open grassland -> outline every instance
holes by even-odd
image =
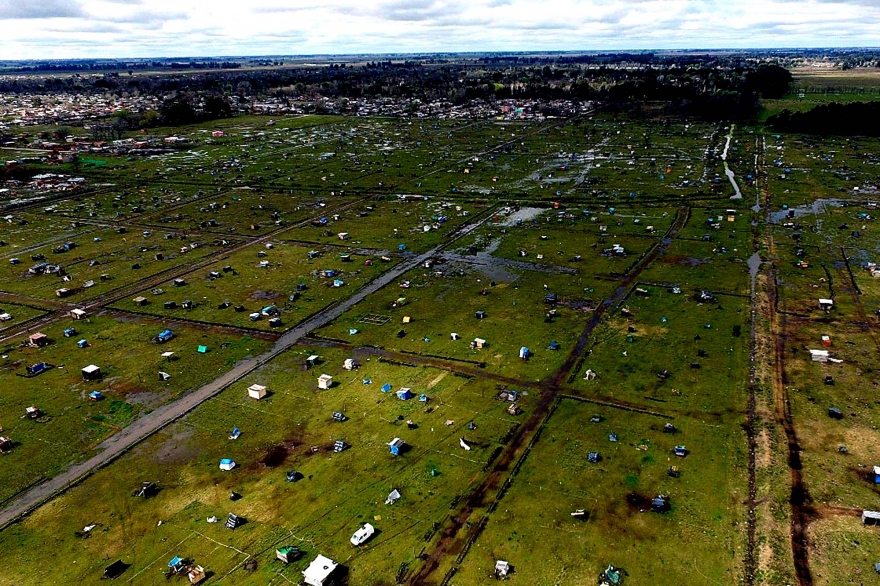
[[[206,567],[217,580],[234,570],[236,583],[257,584],[300,579],[300,571],[318,552],[349,564],[351,584],[388,584],[399,569],[413,563],[457,499],[478,476],[495,448],[518,419],[505,413],[506,404],[495,400],[495,386],[458,377],[439,370],[398,366],[365,359],[355,373],[341,369],[346,353],[317,349],[322,361],[312,370],[305,370],[305,358],[314,350],[301,347],[221,394],[194,414],[145,443],[108,470],[101,471],[26,522],[3,533],[1,540],[16,550],[4,563],[30,565],[43,551],[61,553],[77,563],[64,564],[62,576],[56,568],[35,568],[27,579],[36,584],[55,579],[93,583],[111,560],[121,557],[132,565],[126,574],[140,584],[164,584],[166,559],[180,554]],[[296,545],[306,553],[304,559],[287,567],[274,560],[274,549],[283,545]],[[377,535],[358,550],[347,541],[359,524],[368,521],[377,527]],[[429,395],[428,402],[402,401],[380,388],[385,382]],[[144,479],[160,483],[159,495],[147,500],[130,495]],[[269,387],[269,395],[259,402],[247,398],[246,386],[255,381]],[[398,457],[390,454],[386,444],[395,437],[402,437],[410,448]],[[248,521],[234,532],[222,526],[230,510]],[[336,385],[329,390],[317,390],[317,375],[325,372],[335,375]],[[218,471],[219,458],[233,458],[239,465],[230,472]],[[385,497],[395,488],[404,496],[395,505],[384,505]],[[92,523],[98,524],[86,538],[76,538],[73,533]],[[350,447],[341,453],[332,452],[335,440],[344,440]],[[297,470],[302,476],[297,482],[285,482],[286,471]],[[252,558],[258,562],[255,572],[242,571],[241,565]],[[331,420],[333,411],[344,412],[349,419],[340,423]],[[467,453],[458,444],[462,435],[475,447]],[[240,427],[242,436],[234,441],[227,439],[233,427]],[[242,499],[229,502],[231,490],[240,494]],[[205,523],[210,516],[218,516],[219,524]],[[411,418],[418,427],[408,430],[406,420]],[[524,397],[521,405],[527,409],[531,399]],[[375,382],[371,385],[361,383],[366,376]],[[100,504],[89,504],[100,493]]]
[[[0,585],[99,583],[103,568],[118,559],[128,565],[120,580],[135,584],[167,584],[167,562],[178,555],[207,568],[209,583],[298,584],[303,569],[319,552],[341,563],[342,584],[486,584],[497,559],[511,562],[511,584],[590,584],[609,563],[627,570],[626,584],[836,584],[837,575],[867,580],[879,551],[858,518],[863,508],[879,508],[871,470],[878,461],[874,389],[879,279],[871,276],[880,248],[876,219],[878,140],[766,134],[757,129],[599,113],[570,120],[474,121],[323,117],[246,117],[159,132],[187,139],[168,153],[149,156],[94,154],[76,170],[94,191],[17,204],[1,227],[0,308],[14,318],[2,324],[0,423],[15,449],[0,458],[0,500],[8,507],[23,489],[101,451],[101,442],[233,369],[244,357],[259,357],[250,371],[63,493],[0,532]],[[274,559],[276,547],[295,544],[306,555],[288,566]],[[364,521],[376,526],[377,535],[357,549],[348,539]],[[28,273],[42,261],[63,266],[72,279]],[[43,349],[21,345],[36,330],[52,339]],[[649,498],[669,495],[670,511],[651,513]],[[159,483],[151,499],[131,496],[145,480]],[[842,363],[810,361],[815,348],[827,348]],[[81,367],[100,365],[103,379],[84,382]],[[41,361],[54,367],[31,379],[19,375]],[[222,526],[231,511],[247,521],[233,531]],[[88,321],[67,317],[76,304],[91,310]],[[372,282],[378,290],[355,304],[350,298]],[[251,383],[269,388],[261,400],[247,398]],[[168,327],[176,336],[164,345],[150,341]],[[57,298],[54,290],[66,285],[80,289],[70,298]],[[387,443],[401,437],[407,447],[393,456]],[[317,389],[321,373],[334,377],[330,389]],[[735,200],[727,164],[744,196]],[[43,411],[35,420],[22,416],[31,404]],[[392,488],[403,494],[397,504],[384,504]],[[220,458],[235,459],[233,471],[219,470]],[[828,312],[818,308],[819,297],[835,300]],[[828,407],[840,408],[842,419],[828,418]],[[374,282],[399,270],[381,289]]]
[[[512,483],[503,503],[492,515],[451,584],[481,584],[493,574],[495,559],[508,560],[515,567],[511,582],[529,584],[591,583],[610,563],[625,570],[630,584],[711,584],[736,582],[744,538],[738,527],[744,519],[742,474],[744,454],[741,444],[720,426],[701,418],[675,418],[676,434],[663,433],[666,418],[605,408],[564,398],[542,430],[539,438]],[[651,512],[650,500],[659,495],[669,496],[671,509],[664,513]],[[685,444],[690,452],[684,459],[674,456],[673,447]],[[668,467],[678,466],[680,477],[669,477]],[[588,452],[599,453],[597,464],[587,461]],[[583,518],[570,515],[577,510],[584,510]],[[617,442],[608,442],[611,433],[617,436]]]
[[[4,481],[0,490],[0,500],[6,500],[36,481],[53,475],[71,463],[87,457],[100,442],[131,423],[139,416],[222,374],[241,358],[258,353],[266,346],[266,341],[193,329],[169,321],[162,324],[121,321],[108,316],[97,315],[85,320],[63,320],[40,331],[52,342],[43,347],[29,347],[27,334],[5,344],[0,371],[0,423],[15,445],[14,452],[2,458]],[[101,380],[85,381],[80,369],[92,364],[101,367]],[[150,341],[166,327],[173,328],[176,337],[164,344],[156,344]],[[50,366],[47,371],[28,378],[26,367],[43,362]],[[25,418],[25,409],[35,405],[42,413],[37,419]],[[99,390],[105,398],[98,401],[90,400],[89,393]],[[160,379],[160,371],[171,376],[166,382]],[[208,352],[200,355],[198,346],[207,346]],[[87,347],[78,347],[79,340],[87,340]],[[173,351],[171,360],[160,355]],[[76,331],[65,337],[64,331],[71,328]]]

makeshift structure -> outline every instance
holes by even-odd
[[[338,564],[329,558],[319,554],[302,573],[304,583],[309,586],[325,586],[334,570],[337,568]]]
[[[386,498],[385,501],[385,505],[393,504],[401,498],[401,494],[397,489],[393,489]]]
[[[82,373],[83,379],[88,381],[100,379],[102,375],[101,371],[99,367],[93,364],[91,364],[82,369]]]
[[[406,443],[401,439],[396,437],[388,443],[390,453],[395,456],[399,455],[401,450]]]
[[[294,561],[300,557],[301,553],[297,547],[293,546],[283,546],[283,547],[276,549],[276,559],[286,564]]]

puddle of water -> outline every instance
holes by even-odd
[[[789,212],[794,212],[794,218],[812,214],[817,215],[825,212],[825,206],[840,207],[844,204],[840,199],[825,199],[821,198],[816,200],[810,205],[806,205],[793,207],[786,210],[780,210],[770,213],[770,219],[771,223],[780,223],[788,219]]]

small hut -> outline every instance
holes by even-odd
[[[266,396],[267,390],[266,386],[257,384],[252,384],[248,389],[248,396],[253,399],[257,400],[261,399]]]

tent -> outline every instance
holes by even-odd
[[[333,376],[326,374],[322,374],[318,379],[318,388],[324,390],[330,389],[332,385],[333,381]]]
[[[402,439],[398,438],[394,438],[391,442],[388,443],[390,453],[394,455],[399,455],[401,450],[405,443]]]
[[[401,400],[408,400],[414,396],[410,388],[402,388],[396,392],[397,398]]]
[[[222,458],[219,465],[220,470],[229,471],[233,469],[236,465],[233,459],[226,458]]]
[[[101,378],[101,372],[99,367],[92,364],[82,369],[82,375],[85,380],[96,380]]]
[[[168,563],[168,568],[175,574],[176,574],[184,570],[186,566],[182,559],[178,556],[173,557]]]
[[[29,340],[28,344],[32,347],[43,347],[49,343],[49,339],[47,335],[43,333],[39,332],[29,336]],[[66,330],[65,329],[65,337],[70,337],[66,335]]]
[[[302,573],[304,582],[309,586],[324,586],[330,576],[338,565],[336,561],[319,554]]]
[[[382,392],[385,393],[389,392],[392,388],[392,385],[389,383],[385,383],[381,388]]]
[[[286,564],[296,560],[301,554],[298,548],[293,546],[286,546],[276,549],[276,558]]]
[[[401,498],[401,495],[397,489],[393,489],[386,498],[385,503],[386,505],[390,504],[394,504],[395,502]]]
[[[198,565],[190,567],[187,573],[187,577],[191,585],[199,584],[201,582],[207,577],[207,575],[203,567]]]
[[[204,354],[208,352],[208,347],[203,345],[199,345],[197,350],[199,354],[200,353]]]
[[[265,386],[257,384],[252,384],[248,389],[248,396],[253,399],[259,400],[266,396],[267,390]]]
[[[104,398],[103,394],[99,391],[91,391],[93,392],[89,393],[89,397],[92,401],[96,401],[101,400]]]
[[[226,527],[233,530],[239,526],[243,524],[244,520],[238,516],[232,513],[230,513],[225,524]]]

